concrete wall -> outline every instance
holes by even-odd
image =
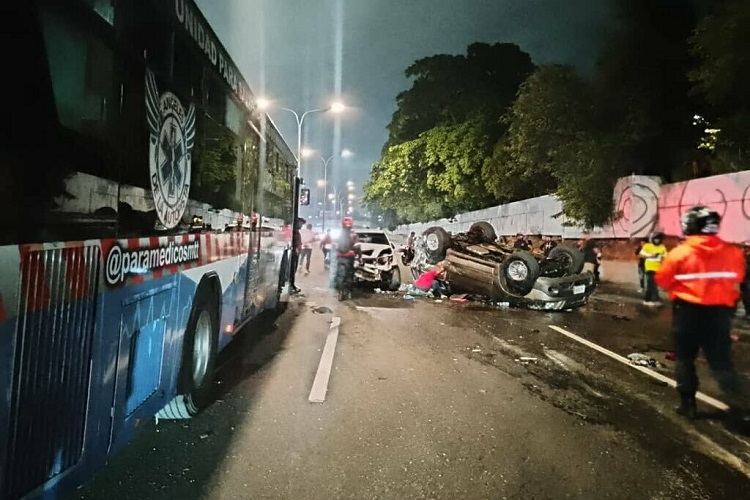
[[[671,236],[680,236],[680,217],[685,210],[696,205],[706,205],[718,211],[723,217],[721,236],[729,241],[737,242],[750,241],[750,170],[737,173],[708,177],[679,183],[662,185],[658,177],[632,176],[619,179],[614,190],[613,199],[617,217],[613,224],[587,232],[578,227],[567,225],[560,201],[553,196],[544,196],[461,214],[452,222],[446,219],[425,223],[400,226],[396,232],[406,233],[413,230],[419,233],[432,226],[441,226],[450,231],[457,232],[466,231],[475,221],[489,221],[500,235],[511,235],[517,233],[551,235],[568,239],[586,237],[613,239],[646,237],[652,230],[660,230]]]

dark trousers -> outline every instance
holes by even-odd
[[[293,249],[291,254],[290,265],[290,272],[289,283],[292,288],[296,288],[295,281],[296,274],[299,262],[299,254],[297,250]]]
[[[676,300],[673,305],[673,326],[677,359],[676,372],[677,389],[682,395],[694,395],[698,388],[698,380],[695,368],[695,360],[700,349],[702,349],[715,378],[726,395],[730,406],[745,408],[747,403],[746,396],[742,381],[734,369],[731,357],[731,341],[730,334],[734,312],[733,308],[721,306],[703,306]]]
[[[741,285],[742,301],[746,316],[750,318],[750,283],[746,282]],[[747,271],[750,272],[750,270]]]
[[[644,292],[644,300],[648,302],[657,302],[661,300],[659,294],[657,285],[655,281],[655,271],[646,271],[645,276],[646,285]]]
[[[450,295],[449,289],[447,285],[443,280],[435,279],[431,287],[431,291],[435,296],[446,295]]]
[[[646,279],[645,270],[642,265],[638,265],[638,269],[639,287],[642,291],[646,289]]]
[[[336,289],[351,291],[353,286],[354,270],[354,257],[348,257],[336,256]]]
[[[305,268],[308,272],[310,268],[310,263],[312,252],[312,248],[303,248],[301,251],[300,261],[299,265],[305,265]]]

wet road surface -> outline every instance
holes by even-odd
[[[285,313],[277,317],[268,315],[249,327],[222,356],[217,402],[192,421],[145,422],[134,442],[71,498],[196,498],[680,498],[735,498],[750,485],[750,440],[726,429],[722,417],[705,406],[703,419],[691,423],[674,416],[675,391],[548,328],[557,325],[619,353],[644,352],[664,363],[663,373],[672,376],[662,353],[669,350],[669,310],[647,310],[618,291],[603,289],[587,308],[565,313],[546,313],[422,299],[406,300],[400,295],[361,293],[347,304],[334,301],[321,269],[297,280],[306,295],[292,298]],[[308,397],[333,316],[342,318],[326,402],[312,405]],[[748,330],[740,327],[735,348],[741,369],[747,373]],[[721,397],[707,373],[701,368],[702,391]]]

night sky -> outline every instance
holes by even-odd
[[[600,45],[613,23],[610,0],[195,0],[237,63],[256,96],[274,99],[275,106],[291,108],[300,111],[328,105],[335,97],[337,67],[340,67],[342,100],[354,108],[339,117],[328,114],[309,115],[306,119],[304,145],[316,150],[316,156],[303,162],[302,175],[312,187],[322,175],[321,155],[328,157],[337,149],[348,148],[356,155],[329,168],[329,176],[340,183],[352,179],[361,188],[387,137],[386,127],[395,108],[396,95],[411,85],[404,75],[405,68],[417,59],[439,53],[463,53],[471,42],[513,42],[529,53],[536,63],[570,63],[586,73],[591,71]],[[294,152],[296,148],[296,123],[292,115],[277,108],[268,111]],[[334,140],[336,119],[340,119],[340,140]],[[341,39],[341,58],[337,57],[337,31]]]

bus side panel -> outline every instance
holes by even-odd
[[[73,242],[41,245],[24,245],[19,248],[21,281],[14,349],[10,355],[14,358],[10,388],[10,423],[7,438],[7,460],[3,495],[12,498],[25,495],[40,484],[65,472],[79,462],[83,452],[89,399],[90,363],[83,361],[92,359],[100,258],[99,246]],[[8,277],[19,276],[17,271]]]
[[[10,409],[12,394],[12,376],[14,367],[15,345],[15,338],[19,282],[20,254],[17,246],[0,247],[0,392],[0,435],[0,494],[4,491],[8,457],[6,451],[8,447],[10,428]]]

